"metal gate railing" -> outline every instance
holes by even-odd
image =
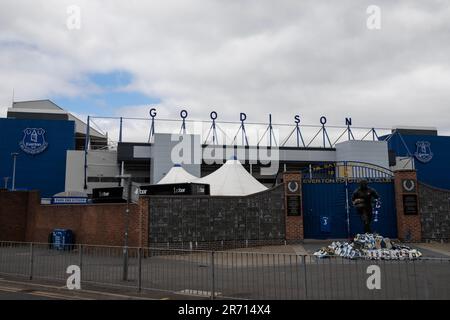
[[[66,271],[69,265],[80,265],[82,287],[89,284],[94,284],[106,287],[134,288],[138,291],[165,291],[182,295],[193,295],[199,298],[268,299],[410,299],[450,299],[450,258],[423,258],[411,261],[396,261],[348,260],[337,257],[322,259],[309,255],[232,251],[212,251],[142,248],[128,248],[128,262],[126,280],[123,276],[123,247],[114,247],[78,245],[62,250],[51,249],[49,244],[9,242],[0,242],[0,274],[26,278],[33,281],[50,280],[65,282],[69,275]],[[368,277],[368,267],[375,265],[380,268],[380,289],[369,289],[367,285]]]
[[[368,163],[353,161],[342,161],[342,162],[323,164],[306,168],[302,172],[304,187],[305,232],[315,235],[320,238],[327,237],[317,231],[319,215],[323,216],[327,216],[330,221],[334,219],[335,223],[334,233],[330,234],[330,238],[350,238],[354,233],[355,225],[358,225],[358,221],[355,217],[351,203],[352,190],[356,189],[356,183],[363,179],[367,180],[371,184],[375,184],[384,197],[386,201],[381,203],[382,209],[385,213],[385,218],[382,222],[388,224],[382,226],[382,230],[386,232],[385,236],[394,236],[396,229],[395,208],[393,184],[394,173],[389,169]],[[313,188],[310,184],[323,185],[322,192],[308,192],[308,188]],[[343,228],[341,220],[345,220],[345,235],[341,229]],[[359,232],[363,232],[362,228]]]

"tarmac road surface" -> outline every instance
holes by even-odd
[[[187,297],[207,300],[213,290],[217,298],[262,299],[450,299],[450,260],[440,258],[412,261],[388,261],[350,260],[339,258],[318,259],[309,256],[304,259],[302,255],[253,252],[214,252],[214,268],[211,267],[211,252],[188,252],[158,251],[157,255],[143,256],[140,270],[135,256],[129,255],[128,279],[123,281],[123,257],[115,253],[107,252],[83,255],[81,260],[77,251],[65,252],[36,248],[31,259],[29,252],[20,248],[0,248],[0,273],[5,278],[11,276],[22,276],[23,280],[29,273],[31,260],[33,261],[33,281],[57,280],[60,287],[65,284],[67,278],[66,269],[70,265],[82,263],[82,288],[88,285],[97,285],[107,289],[100,290],[107,292],[114,288],[122,292],[137,292],[140,271],[142,292],[151,293],[149,297],[159,299],[165,298],[176,299]],[[380,266],[381,273],[381,290],[371,290],[367,289],[367,268],[372,265]],[[39,293],[23,291],[11,291],[8,285],[4,285],[3,297],[20,296],[24,297],[57,299],[64,297],[56,296],[49,297]],[[107,298],[99,295],[93,295],[93,299]]]

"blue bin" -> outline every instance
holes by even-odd
[[[74,236],[72,230],[68,229],[54,229],[52,233],[52,248],[56,249],[57,250],[71,250],[74,244]]]

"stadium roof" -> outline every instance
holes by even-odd
[[[63,109],[50,100],[45,100],[19,101],[13,103],[12,107],[7,109],[7,118],[16,118],[47,119],[63,119],[75,121],[75,129],[77,133],[84,134],[86,133],[87,124],[69,112]],[[90,136],[93,136],[101,138],[106,138],[106,135],[91,127],[90,128]]]

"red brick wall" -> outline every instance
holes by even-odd
[[[287,216],[287,204],[288,190],[287,186],[288,182],[293,181],[297,181],[299,184],[299,191],[295,194],[301,195],[301,174],[292,172],[284,172],[283,175],[283,179],[285,191],[285,207],[286,213],[285,211],[286,219],[286,240],[303,240],[304,238],[303,213],[303,212],[300,212],[300,216]],[[299,198],[301,199],[300,210],[302,211],[302,197]]]
[[[77,243],[97,245],[122,246],[124,243],[125,217],[126,204],[94,204],[90,205],[38,205],[34,215],[34,227],[30,228],[27,234],[27,241],[40,242],[47,242],[49,233],[56,228],[64,228],[71,229],[75,234]],[[140,235],[139,226],[140,210],[136,204],[130,204],[129,221],[129,246],[138,246]]]
[[[140,236],[139,241],[139,246],[144,247],[148,247],[149,245],[149,198],[147,197],[140,197],[139,202],[139,208],[140,212],[139,223]]]
[[[417,175],[415,170],[405,170],[401,171],[395,171],[395,197],[397,213],[397,218],[398,238],[401,240],[407,240],[409,234],[411,241],[416,242],[420,242],[422,239],[421,224],[420,211],[418,215],[404,215],[403,200],[403,194],[414,194],[418,196],[418,190]],[[402,185],[402,181],[405,179],[413,179],[415,182],[416,190],[412,192],[404,192]],[[418,206],[419,209],[419,203]]]
[[[48,235],[54,228],[66,228],[74,231],[77,243],[96,245],[123,246],[124,242],[125,216],[126,204],[103,204],[81,205],[41,205],[38,192],[32,191],[30,192],[0,192],[0,240],[11,241],[48,242]],[[146,223],[147,219],[148,206],[141,207],[137,204],[130,204],[129,223],[129,246],[146,246],[148,237],[145,232],[148,228]]]
[[[30,192],[9,192],[5,190],[0,190],[0,241],[25,241],[25,237],[27,222],[27,211]]]

